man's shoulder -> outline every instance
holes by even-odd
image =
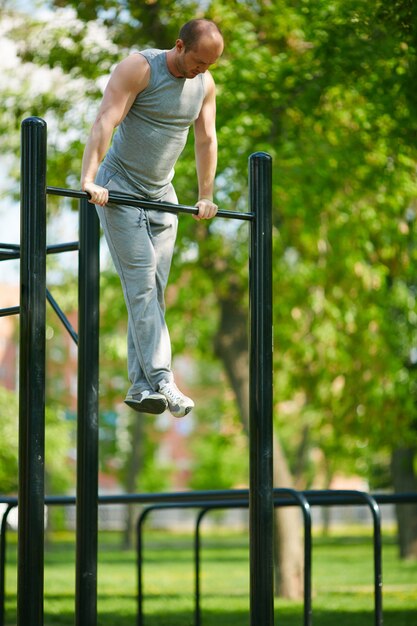
[[[146,59],[149,62],[157,58],[162,56],[167,51],[163,50],[154,48],[147,48],[149,49],[139,50],[135,50],[134,53],[136,53],[140,55]]]

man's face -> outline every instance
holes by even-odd
[[[184,78],[193,78],[199,74],[204,72],[212,65],[217,62],[223,50],[223,44],[221,40],[217,40],[202,38],[196,48],[185,51],[184,45],[182,41],[178,40],[176,44],[177,50],[177,68]]]

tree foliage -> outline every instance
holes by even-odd
[[[223,209],[245,209],[247,192],[247,158],[252,151],[267,150],[274,158],[274,248],[275,422],[280,438],[301,486],[341,469],[372,477],[388,464],[390,452],[397,446],[415,447],[417,315],[415,278],[417,97],[415,87],[417,67],[416,4],[408,0],[366,2],[362,0],[231,0],[227,3],[213,0],[204,3],[205,15],[218,21],[226,41],[225,53],[213,72],[217,84],[219,156],[217,197]],[[50,118],[53,139],[49,165],[52,183],[76,180],[86,129],[92,118],[102,86],[100,79],[129,49],[150,46],[171,47],[184,20],[203,14],[203,4],[189,1],[116,2],[112,0],[54,1],[48,4],[63,18],[52,25],[32,24],[29,35],[22,39],[22,23],[9,32],[17,40],[24,78],[23,89],[3,85],[0,126],[8,136],[7,150],[16,149],[18,126],[23,116],[37,113]],[[216,338],[225,316],[245,331],[247,303],[247,227],[221,223],[200,224],[183,217],[168,294],[168,317],[175,349],[211,360]],[[191,140],[176,169],[176,186],[181,202],[194,203],[196,194]],[[33,67],[47,67],[60,89],[39,89],[29,78]],[[106,324],[117,326],[120,312],[113,297]]]

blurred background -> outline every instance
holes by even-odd
[[[205,16],[218,22],[225,39],[225,52],[212,72],[217,85],[217,121],[219,152],[216,199],[221,209],[247,210],[247,166],[249,154],[262,149],[273,156],[274,290],[274,369],[275,485],[300,489],[343,488],[400,492],[417,490],[417,273],[417,89],[417,6],[406,0],[366,2],[362,0],[240,0],[195,2],[186,0],[49,0],[0,1],[0,241],[19,243],[19,150],[21,121],[31,115],[43,117],[48,123],[48,185],[78,188],[82,151],[105,86],[115,64],[135,49],[173,47],[181,25],[190,18]],[[182,215],[170,281],[166,295],[168,321],[175,355],[174,368],[180,387],[195,399],[196,409],[184,418],[140,416],[122,404],[128,386],[126,367],[126,313],[119,282],[103,242],[101,266],[100,413],[100,492],[104,493],[245,487],[248,483],[248,225],[224,220],[200,223]],[[48,304],[47,313],[47,435],[46,470],[48,495],[75,493],[76,375],[77,349]],[[18,316],[0,319],[0,494],[15,494],[17,489]],[[77,329],[77,253],[48,257],[48,288]],[[67,199],[48,198],[48,244],[78,239],[78,207]],[[400,556],[417,559],[417,509],[409,504],[387,513],[397,532]],[[302,558],[301,525],[297,511],[277,512],[277,544],[283,560]],[[176,169],[175,184],[180,203],[193,205],[197,199],[192,133]],[[0,307],[19,304],[19,261],[0,263]],[[334,523],[362,522],[363,512],[315,513],[324,533]],[[122,508],[105,513],[108,526],[124,530],[126,543],[130,542],[132,513]],[[71,525],[71,517],[50,513],[49,525]],[[290,580],[291,593],[300,595],[301,573]]]

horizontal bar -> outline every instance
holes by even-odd
[[[135,196],[121,193],[109,192],[109,203],[116,204],[121,204],[148,209],[177,213],[182,213],[198,215],[198,208],[185,205],[146,200],[134,197]],[[83,198],[90,198],[89,194],[83,191],[53,187],[46,187],[46,194],[82,199]],[[250,221],[254,220],[254,213],[248,212],[239,212],[222,210],[218,210],[216,216],[219,217]]]
[[[20,243],[0,243],[0,261],[10,261],[13,259],[20,259]]]
[[[238,507],[244,507],[248,504],[249,490],[230,490],[183,492],[162,493],[152,494],[148,493],[136,494],[116,494],[97,497],[100,505],[141,503],[139,504],[177,504],[181,507],[190,508],[194,503],[195,507],[228,504]],[[346,495],[339,491],[334,498],[329,491],[301,491],[311,506],[323,505],[339,505],[364,504],[363,498]],[[404,504],[417,502],[417,492],[408,492],[410,493],[387,494],[369,493],[378,504]],[[46,496],[45,505],[73,505],[76,501],[75,496]],[[284,506],[300,506],[298,502],[282,494],[275,494],[274,503]],[[17,505],[17,498],[13,496],[0,496],[0,503]]]
[[[52,254],[73,251],[78,251],[79,249],[79,245],[78,241],[74,241],[76,242],[71,242],[59,244],[55,244],[47,246],[47,254]]]
[[[16,307],[11,307],[0,309],[0,317],[2,317],[19,314],[20,312],[20,306],[14,306]]]
[[[20,258],[20,245],[4,244],[0,244],[0,257],[0,261],[18,259]],[[47,246],[46,253],[49,254],[53,254],[72,251],[78,251],[79,247],[79,242],[69,242],[67,243],[59,244],[55,244]],[[2,247],[5,249],[1,249]]]
[[[20,258],[20,251],[4,250],[0,250],[0,261],[4,261],[18,259]]]
[[[0,249],[5,248],[3,249],[12,250],[20,250],[20,244],[4,243],[0,243]]]

